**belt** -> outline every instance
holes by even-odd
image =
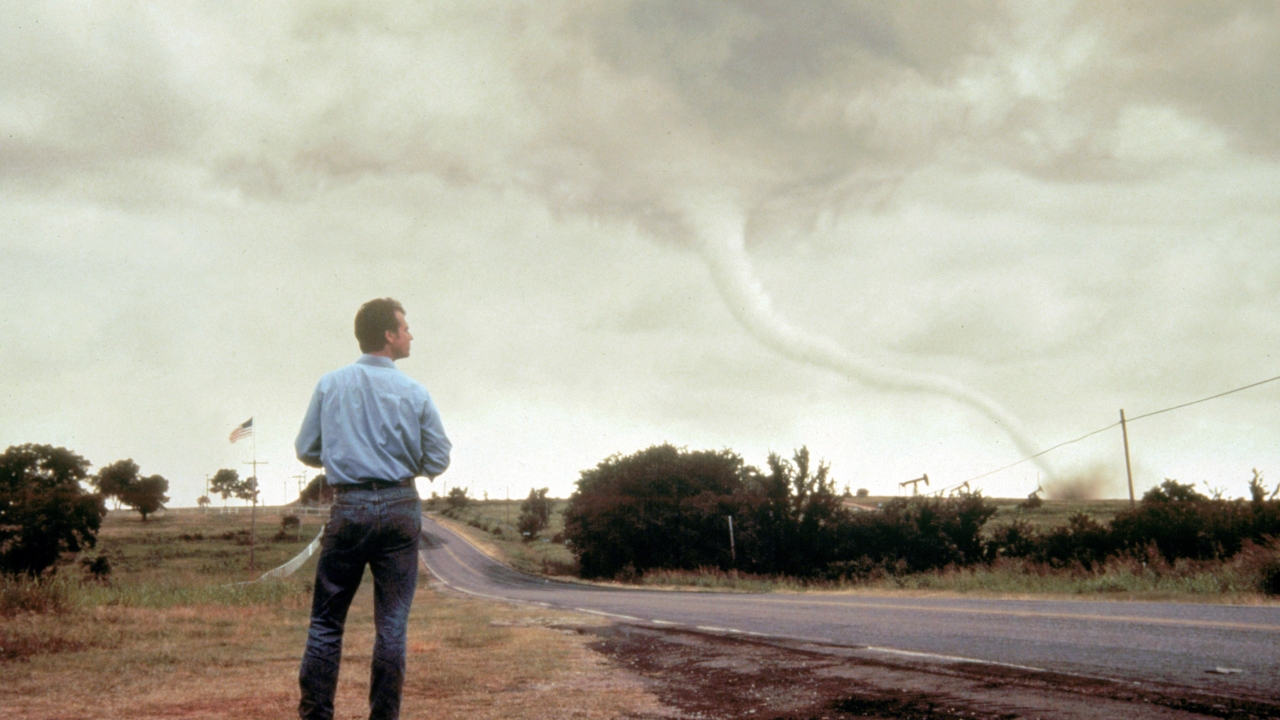
[[[415,487],[414,482],[414,478],[408,478],[401,480],[387,480],[364,478],[360,478],[358,483],[345,483],[333,485],[335,492],[341,493],[354,490],[361,490],[384,489],[402,487]]]

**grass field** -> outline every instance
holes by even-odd
[[[576,560],[562,542],[552,542],[564,531],[563,512],[568,503],[564,500],[554,500],[548,527],[536,538],[526,541],[515,527],[520,513],[521,500],[482,500],[469,502],[466,507],[451,514],[451,519],[472,529],[469,537],[493,550],[493,554],[517,569],[528,572],[550,575],[576,575]]]
[[[1107,524],[1118,513],[1130,507],[1129,500],[1043,500],[1039,508],[1022,508],[1023,498],[987,498],[987,502],[997,507],[997,512],[988,523],[987,530],[996,525],[1022,519],[1038,529],[1067,525],[1069,517],[1078,512],[1083,512],[1100,523]],[[866,507],[876,507],[895,498],[892,496],[846,499],[850,502]]]
[[[306,634],[314,559],[289,580],[226,587],[259,574],[248,570],[248,547],[242,544],[250,517],[167,513],[142,524],[137,515],[113,513],[105,521],[97,550],[108,555],[114,568],[108,585],[82,581],[78,566],[65,566],[51,583],[35,589],[13,581],[0,581],[0,663],[7,679],[0,687],[0,716],[7,719],[118,718],[277,718],[294,716],[298,696],[296,676]],[[411,616],[404,718],[613,718],[657,702],[634,679],[602,664],[573,627],[593,622],[578,616],[453,597],[429,588],[423,576]],[[338,697],[339,718],[365,717],[368,669],[372,643],[372,594],[366,581],[351,608]],[[285,562],[315,537],[321,519],[306,519],[298,537],[260,544],[256,553],[259,571]],[[259,532],[269,538],[280,528],[278,517],[259,517]],[[22,598],[41,611],[20,610]]]

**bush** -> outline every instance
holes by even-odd
[[[1039,548],[1030,556],[1037,561],[1046,563],[1055,568],[1074,566],[1092,569],[1113,554],[1117,548],[1113,533],[1084,513],[1078,511],[1070,517],[1066,526],[1055,528],[1040,537]]]
[[[531,540],[547,526],[551,515],[552,502],[547,496],[550,488],[543,488],[539,490],[532,489],[527,499],[523,501],[517,523],[517,528],[525,540]]]
[[[1275,501],[1257,502],[1210,500],[1203,496],[1191,497],[1165,493],[1153,494],[1158,488],[1148,492],[1140,506],[1117,515],[1110,524],[1116,543],[1122,548],[1130,551],[1139,550],[1153,543],[1168,563],[1180,558],[1199,559],[1225,559],[1238,553],[1246,541],[1258,542],[1268,535],[1280,535],[1280,504]]]
[[[1031,558],[1037,555],[1041,547],[1041,537],[1030,524],[1024,520],[1015,520],[1009,524],[997,526],[992,532],[991,536],[985,545],[985,554],[987,559],[994,562],[1000,558]]]
[[[1164,482],[1150,489],[1143,495],[1142,500],[1144,504],[1156,503],[1187,502],[1205,501],[1210,499],[1196,491],[1193,484],[1184,484],[1172,479],[1166,478]]]
[[[996,513],[996,508],[977,492],[950,498],[925,497],[897,498],[887,502],[880,513],[864,513],[852,516],[843,539],[841,553],[847,561],[864,558],[863,565],[874,564],[889,569],[896,574],[944,568],[949,565],[964,566],[984,560],[989,551],[981,536],[983,526]]]
[[[104,584],[109,582],[112,570],[112,566],[108,557],[100,554],[93,558],[83,558],[80,563],[93,580]]]
[[[1260,569],[1258,586],[1260,591],[1266,594],[1276,596],[1280,596],[1280,557],[1274,557]]]
[[[735,493],[741,490],[744,476],[749,470],[740,457],[730,451],[689,451],[666,444],[645,449],[629,456],[614,455],[589,470],[583,471],[565,512],[565,535],[578,559],[582,577],[640,576],[649,568],[694,569],[704,566],[727,568],[731,560],[726,516],[733,514],[737,507]]]

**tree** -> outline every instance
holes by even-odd
[[[169,486],[168,480],[159,475],[153,475],[148,477],[137,480],[126,487],[121,498],[122,502],[136,510],[142,515],[143,522],[147,521],[148,515],[163,507],[169,499],[165,494]]]
[[[210,481],[210,490],[220,495],[224,501],[231,497],[255,503],[258,496],[257,482],[256,478],[252,477],[241,479],[237,471],[233,469],[219,469]]]
[[[222,498],[224,502],[231,497],[235,496],[240,485],[241,481],[237,470],[224,468],[218,470],[210,480],[209,485],[210,492],[217,494]]]
[[[235,495],[240,499],[250,503],[256,507],[257,502],[259,495],[259,487],[257,477],[251,476],[242,481]]]
[[[140,468],[131,458],[117,461],[100,469],[90,481],[104,498],[111,498],[118,509],[129,486],[139,479]]]
[[[329,504],[333,503],[334,493],[333,488],[328,485],[325,473],[319,473],[305,486],[300,495],[301,502],[306,505],[316,505]]]
[[[79,482],[88,480],[89,461],[67,449],[47,445],[25,444],[9,447],[0,457],[0,571],[12,574],[24,573],[33,577],[54,564],[63,552],[76,552],[96,544],[96,534],[106,510],[102,497],[86,492]]]
[[[550,488],[543,488],[538,490],[531,489],[529,496],[522,504],[517,526],[523,537],[527,539],[532,539],[547,526],[550,517],[552,502],[547,496]]]
[[[211,502],[209,497],[206,495],[202,495],[197,499],[198,506],[202,509],[207,509]]]
[[[467,489],[459,486],[455,486],[448,491],[446,501],[447,506],[451,510],[460,510],[466,507],[470,500]]]
[[[1264,503],[1267,498],[1267,492],[1263,480],[1262,472],[1255,468],[1252,470],[1253,476],[1249,484],[1251,500],[1254,504]]]
[[[829,472],[829,466],[821,461],[814,470],[807,446],[795,451],[790,462],[773,453],[768,457],[769,475],[750,475],[746,487],[747,501],[743,518],[739,519],[743,566],[757,572],[807,576],[819,572],[837,556],[840,530],[849,519]]]

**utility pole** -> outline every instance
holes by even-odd
[[[297,480],[298,488],[298,499],[301,504],[302,498],[303,484],[307,475],[307,471],[303,470],[293,477]]]
[[[256,431],[252,437],[252,460],[243,464],[252,465],[253,469],[252,485],[251,528],[251,540],[250,571],[256,570],[255,560],[256,542],[256,508],[259,491],[260,483],[258,479],[258,465],[270,464],[266,461],[258,461],[256,458]]]
[[[1120,422],[1122,429],[1128,484],[1128,488],[1131,507],[1136,505],[1131,466],[1129,444],[1128,440],[1126,419],[1124,410],[1120,408]]]

